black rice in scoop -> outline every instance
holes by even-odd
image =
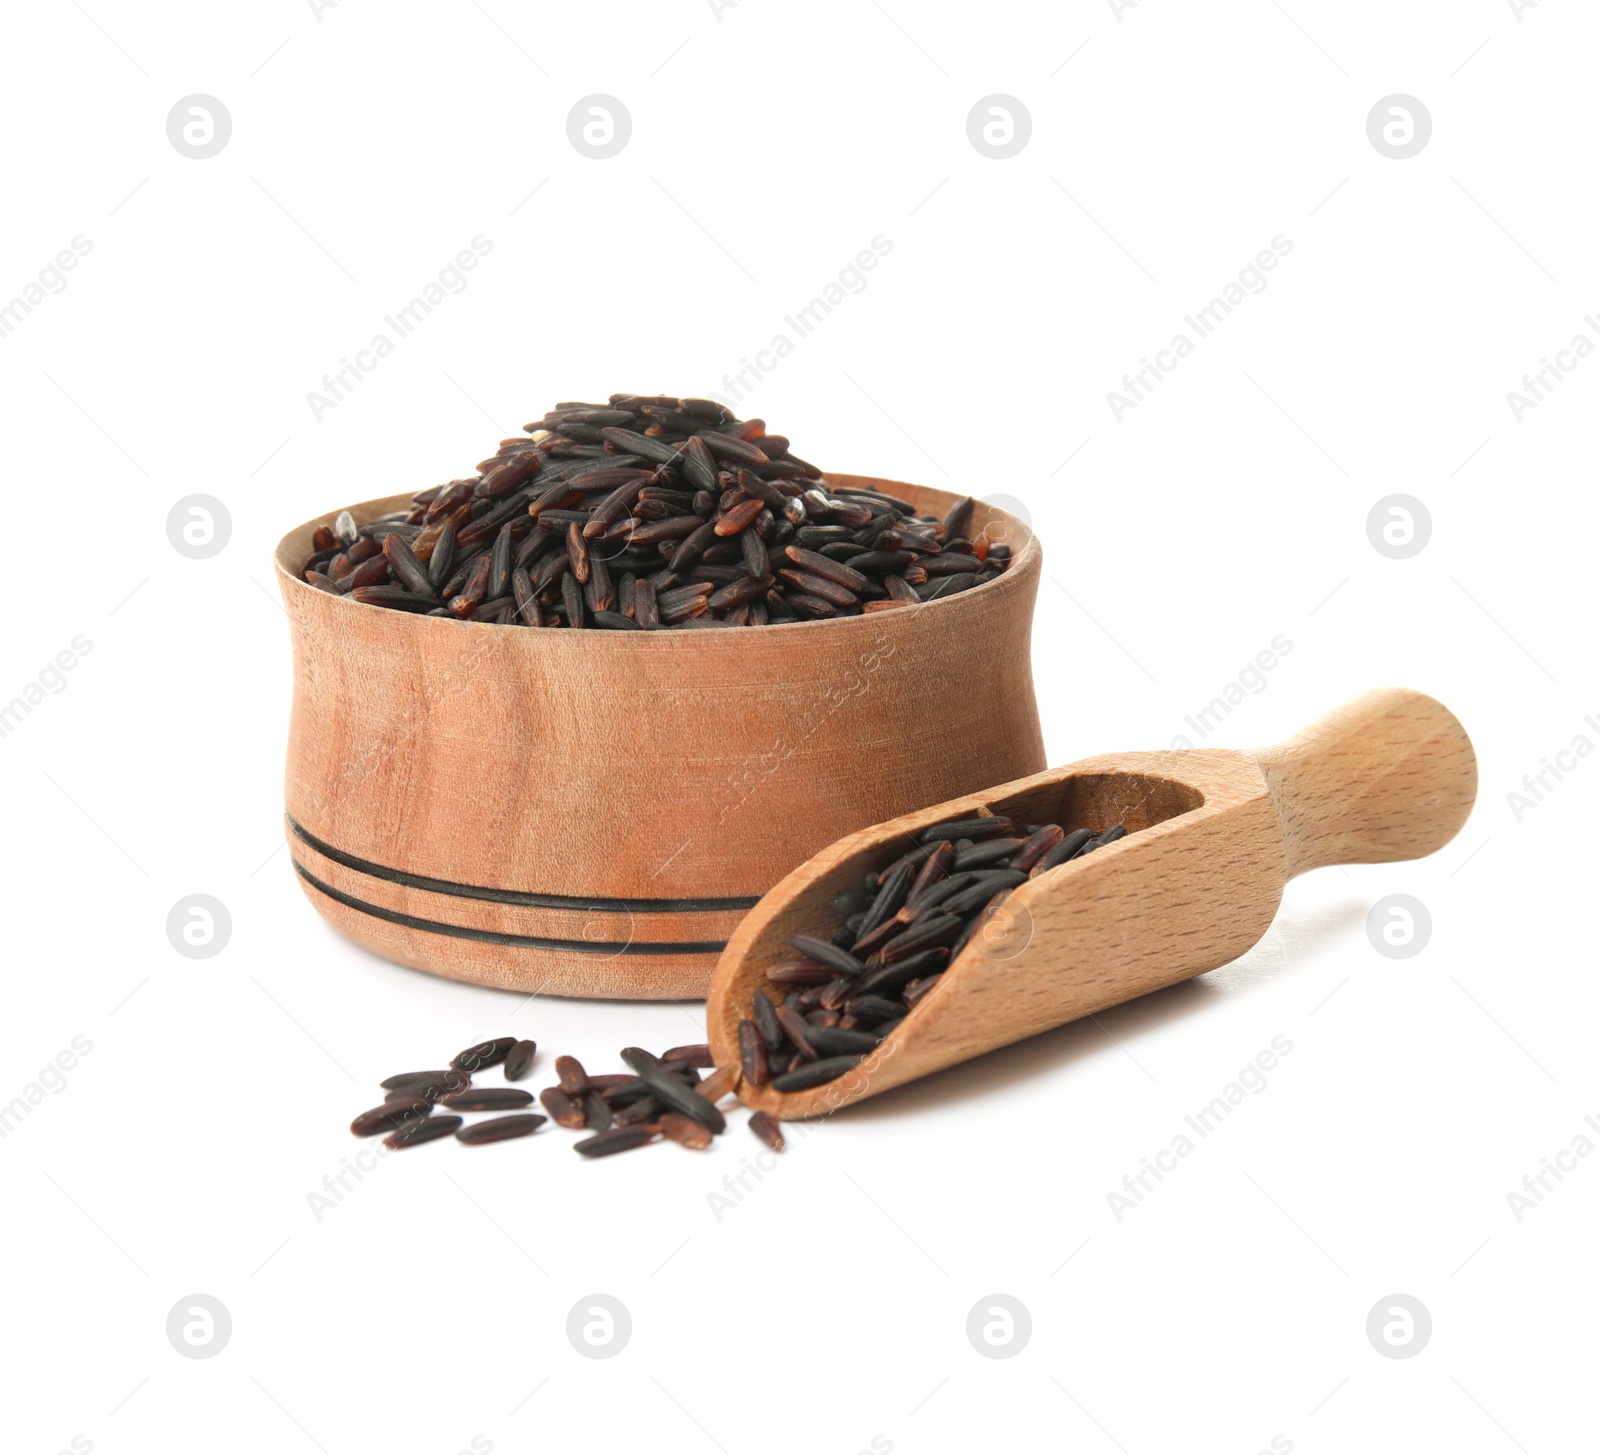
[[[915,847],[879,871],[868,875],[863,891],[839,894],[832,905],[843,924],[830,936],[795,934],[789,942],[797,957],[774,964],[766,975],[778,1001],[759,988],[737,1035],[745,1082],[787,1092],[823,1086],[857,1067],[939,983],[945,969],[977,936],[1002,937],[1013,932],[1003,908],[1010,893],[1028,880],[1125,837],[1125,826],[1069,831],[1056,824],[1015,825],[1008,816],[984,815],[925,828]]]

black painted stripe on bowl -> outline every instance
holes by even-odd
[[[461,938],[519,948],[591,954],[720,954],[726,942],[597,942],[526,936],[461,926],[419,918],[362,901],[335,889],[315,877],[296,860],[293,865],[299,875],[322,894],[347,907],[404,927]]]
[[[400,870],[344,852],[316,837],[285,812],[285,820],[292,832],[316,852],[348,869],[410,888],[516,906],[565,910],[633,913],[709,912],[752,909],[759,901],[759,897],[669,899],[590,898],[504,890],[437,879]]]

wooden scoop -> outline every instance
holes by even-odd
[[[771,965],[794,956],[789,935],[828,935],[838,924],[830,902],[906,852],[927,826],[988,813],[1073,829],[1126,825],[1127,836],[1020,885],[898,1027],[852,1071],[821,1087],[785,1093],[740,1082],[739,1095],[751,1106],[785,1119],[819,1115],[1027,1037],[1224,965],[1257,944],[1273,919],[1286,880],[1316,867],[1416,859],[1448,844],[1465,822],[1476,797],[1477,769],[1472,744],[1458,720],[1436,700],[1412,691],[1388,689],[1365,693],[1282,745],[1257,752],[1211,749],[1106,755],[1034,775],[862,830],[833,844],[781,880],[740,923],[719,960],[707,1006],[710,1042],[718,1066],[739,1067],[737,1031]]]

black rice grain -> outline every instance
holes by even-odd
[[[643,1127],[620,1127],[600,1132],[574,1144],[574,1148],[579,1154],[590,1158],[607,1156],[633,1149],[652,1141],[658,1134],[655,1129]]]
[[[547,1117],[534,1113],[526,1113],[492,1118],[456,1130],[456,1139],[464,1144],[475,1145],[506,1140],[531,1134],[546,1122]]]
[[[445,1069],[403,1073],[384,1079],[380,1084],[381,1088],[392,1094],[410,1093],[435,1099],[450,1092],[464,1090],[471,1084],[470,1074],[457,1069]]]
[[[785,1147],[785,1142],[780,1126],[767,1112],[758,1111],[750,1117],[749,1126],[751,1131],[774,1152],[782,1152]]]
[[[826,940],[807,935],[797,935],[790,938],[789,944],[803,956],[827,966],[837,975],[853,977],[861,975],[865,967],[854,955]]]
[[[441,1097],[439,1104],[453,1111],[494,1111],[525,1107],[532,1104],[534,1098],[530,1092],[515,1087],[475,1087]]]
[[[504,1061],[516,1042],[515,1037],[502,1037],[476,1044],[457,1054],[451,1061],[451,1067],[471,1072],[496,1065]]]
[[[531,1069],[537,1050],[536,1043],[532,1040],[518,1040],[503,1060],[503,1074],[506,1080],[514,1081],[523,1079]]]
[[[713,1134],[709,1129],[692,1119],[677,1112],[666,1112],[661,1115],[656,1124],[664,1138],[693,1149],[703,1149],[709,1146],[713,1139]]]
[[[875,1049],[881,1037],[877,1034],[861,1030],[846,1030],[835,1027],[813,1026],[808,1034],[808,1038],[815,1049],[825,1057],[848,1055],[863,1055]]]
[[[737,1034],[741,1066],[745,1080],[753,1086],[763,1085],[771,1078],[768,1057],[768,1046],[755,1020],[742,1020],[739,1024]],[[758,1000],[766,1000],[759,990],[756,994]]]
[[[463,1117],[450,1115],[437,1115],[405,1121],[384,1139],[383,1145],[394,1151],[418,1145],[447,1136],[459,1130],[463,1123]]]
[[[721,1134],[727,1126],[724,1114],[695,1090],[686,1086],[679,1078],[656,1072],[646,1072],[643,1077],[651,1087],[651,1094],[656,1100],[706,1127],[714,1134]]]
[[[679,1063],[695,1068],[710,1068],[716,1065],[708,1043],[691,1043],[670,1048],[661,1054],[662,1063]]]
[[[863,1058],[858,1055],[847,1055],[809,1062],[775,1077],[772,1083],[774,1089],[784,1092],[810,1089],[831,1082],[857,1066]]]
[[[550,1087],[541,1091],[539,1099],[552,1118],[560,1125],[574,1129],[586,1126],[586,1114],[582,1107],[558,1087]]]
[[[367,1137],[392,1130],[404,1122],[427,1116],[433,1111],[433,1102],[425,1097],[414,1096],[386,1102],[360,1114],[350,1124],[350,1132],[357,1137]]]
[[[574,1057],[565,1055],[557,1057],[554,1066],[561,1090],[571,1097],[579,1097],[589,1090],[589,1083],[587,1075],[581,1063]]]

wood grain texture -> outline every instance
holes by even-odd
[[[1052,770],[877,825],[833,845],[792,873],[739,924],[719,964],[708,1005],[708,1030],[717,1065],[738,1066],[737,1027],[770,966],[792,956],[788,936],[832,925],[831,899],[902,854],[924,827],[982,812],[1098,830],[1124,822],[1129,836],[1018,886],[987,933],[975,939],[893,1034],[845,1078],[813,1090],[787,1093],[741,1085],[747,1104],[785,1118],[820,1115],[1021,1039],[1226,964],[1254,945],[1269,927],[1288,877],[1324,864],[1412,859],[1444,846],[1464,823],[1476,795],[1476,765],[1470,741],[1456,719],[1430,697],[1395,689],[1366,694],[1287,743],[1261,753],[1203,750],[1108,755]]]
[[[310,901],[343,931],[389,959],[452,977],[546,993],[637,998],[702,997],[717,953],[744,909],[673,909],[662,901],[755,900],[795,866],[845,834],[928,803],[1038,770],[1045,764],[1028,652],[1042,553],[1027,527],[980,501],[974,518],[1013,540],[1014,564],[992,584],[907,609],[764,629],[633,633],[509,627],[405,615],[317,591],[299,578],[318,519],[289,532],[277,549],[277,573],[292,632],[295,678],[285,788],[289,843]],[[835,485],[877,487],[942,515],[958,496],[898,482],[830,474]],[[352,509],[359,523],[409,504],[400,495]],[[567,906],[506,901],[507,894],[578,901]],[[641,951],[642,944],[701,948]]]
[[[1279,810],[1283,826],[1288,878],[1320,866],[1412,859],[1434,852],[1452,838],[1471,811],[1478,786],[1474,747],[1458,720],[1435,700],[1420,693],[1386,690],[1368,693],[1335,710],[1291,740],[1256,754]]]

